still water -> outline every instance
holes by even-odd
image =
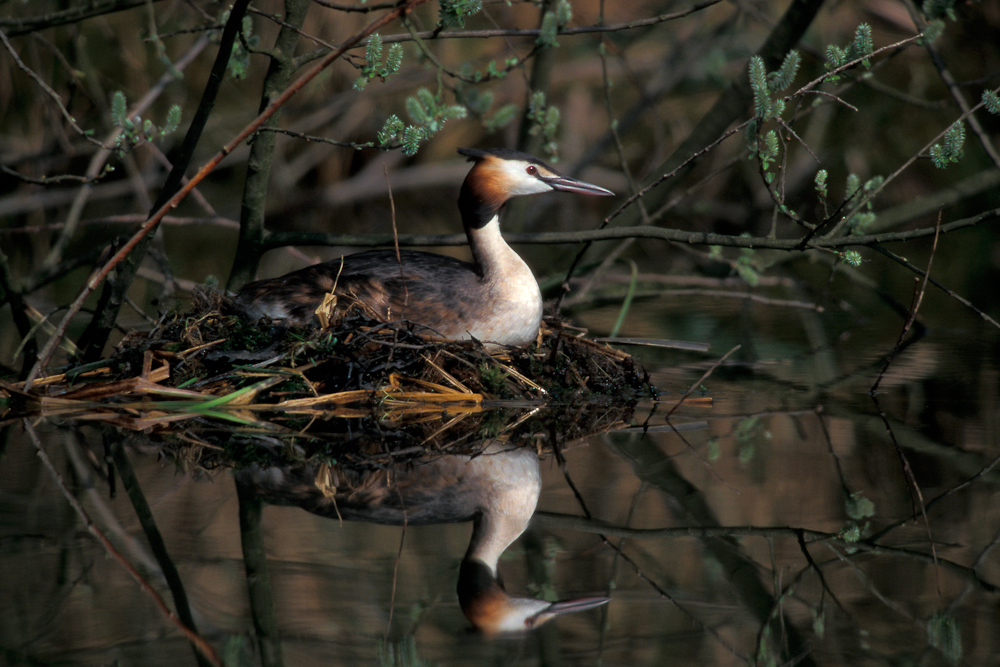
[[[897,314],[875,308],[864,317],[845,311],[812,312],[722,301],[652,312],[621,334],[712,342],[710,354],[629,347],[649,370],[662,402],[642,400],[625,429],[560,444],[561,459],[536,441],[526,442],[542,481],[536,509],[524,534],[505,550],[497,565],[508,594],[552,600],[606,595],[610,603],[560,617],[527,634],[491,636],[474,631],[459,605],[456,586],[473,528],[469,522],[404,526],[352,521],[347,505],[319,515],[313,488],[311,512],[294,505],[265,505],[260,523],[278,639],[262,648],[274,665],[737,665],[741,664],[896,665],[998,664],[1000,652],[1000,469],[1000,389],[996,330],[951,303],[926,318],[927,331],[895,355],[874,401],[869,394],[903,325]],[[20,420],[7,425],[0,465],[0,662],[12,665],[196,665],[192,646],[86,528],[41,462]],[[124,447],[186,593],[198,631],[229,665],[261,664],[244,561],[236,484],[230,469],[206,471],[163,455],[155,446],[129,433]],[[58,419],[32,423],[54,466],[100,530],[173,609],[165,579],[120,481],[109,487],[106,445],[120,436],[110,429]],[[583,318],[597,331],[615,314],[597,310]],[[670,411],[690,386],[698,401]],[[743,346],[717,368],[715,362],[738,343]],[[314,469],[299,475],[306,487],[318,477]]]

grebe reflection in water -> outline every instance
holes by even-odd
[[[535,509],[542,486],[538,457],[531,449],[493,441],[478,455],[438,455],[434,458],[408,463],[392,470],[378,469],[363,472],[338,468],[337,492],[329,497],[316,484],[316,467],[301,466],[296,468],[253,468],[236,473],[240,482],[248,485],[267,502],[296,505],[324,517],[397,525],[421,525],[473,521],[473,534],[459,571],[458,596],[464,614],[477,629],[489,633],[525,631],[566,613],[592,609],[610,601],[607,597],[591,597],[555,602],[509,595],[501,585],[496,566],[503,551],[525,530]]]

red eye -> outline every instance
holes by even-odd
[[[526,169],[527,174],[534,176],[537,176],[538,172],[537,166],[533,165],[528,165]]]

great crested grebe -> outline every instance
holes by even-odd
[[[238,479],[270,503],[292,504],[325,517],[395,525],[423,525],[473,521],[473,530],[469,545],[460,567],[457,591],[463,613],[477,629],[488,634],[523,632],[564,614],[595,608],[608,602],[608,597],[588,597],[557,602],[507,595],[497,573],[497,562],[504,551],[525,530],[535,510],[542,486],[538,458],[533,449],[493,441],[475,456],[435,454],[390,471],[383,468],[361,471],[339,468],[333,474],[334,493],[318,487],[316,466],[250,469],[237,473]]]
[[[537,158],[521,152],[504,149],[458,149],[474,163],[461,188],[458,204],[474,261],[470,263],[442,255],[402,249],[398,261],[395,250],[385,249],[352,254],[278,277],[248,284],[236,295],[237,304],[252,318],[267,317],[297,325],[317,322],[315,312],[329,292],[341,297],[341,307],[359,301],[382,321],[408,321],[439,337],[456,340],[474,338],[483,342],[502,345],[522,345],[535,339],[542,317],[542,300],[539,287],[529,267],[507,244],[500,233],[499,216],[504,204],[513,197],[556,191],[598,195],[613,195],[608,189],[563,176]]]

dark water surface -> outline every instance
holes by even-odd
[[[508,549],[498,565],[509,593],[554,599],[607,594],[609,605],[561,618],[521,636],[490,638],[471,631],[455,597],[458,566],[470,540],[471,525],[389,526],[324,518],[295,507],[266,506],[262,521],[282,657],[286,665],[626,665],[728,665],[747,664],[896,665],[997,664],[1000,653],[1000,466],[1000,372],[996,331],[950,303],[928,319],[928,333],[895,356],[875,401],[868,395],[902,326],[898,316],[885,310],[866,317],[708,302],[699,310],[650,313],[624,334],[711,341],[712,355],[632,348],[652,372],[663,401],[648,419],[649,433],[618,432],[567,444],[562,468],[550,453],[541,460],[543,489],[529,530]],[[158,665],[196,664],[190,645],[83,525],[45,469],[19,423],[7,428],[0,464],[0,658],[5,664]],[[189,474],[145,448],[128,453],[189,597],[199,631],[231,664],[258,664],[243,558],[236,492],[231,472]],[[38,423],[43,446],[94,522],[168,601],[162,576],[120,482],[114,498],[96,470],[106,469],[102,436],[95,428],[64,423]],[[683,406],[666,421],[672,403],[736,343],[744,346],[705,380],[692,396],[713,398],[711,405]],[[651,403],[636,411],[636,425],[647,419]],[[606,327],[599,311],[588,324]]]

